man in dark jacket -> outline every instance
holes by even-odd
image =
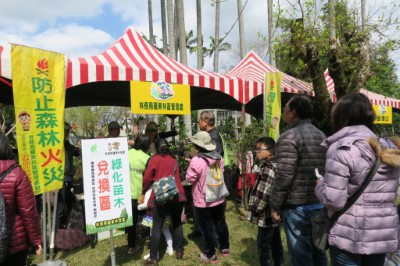
[[[322,207],[317,198],[314,191],[316,183],[315,168],[317,168],[323,173],[325,162],[325,148],[320,145],[326,137],[322,132],[312,125],[310,120],[313,109],[311,100],[305,96],[293,96],[286,105],[283,111],[283,120],[290,126],[286,131],[282,133],[277,142],[276,149],[276,158],[277,162],[276,177],[271,193],[269,202],[271,207],[271,215],[274,222],[279,223],[282,219],[287,238],[287,242],[290,260],[290,264],[294,266],[299,265],[327,265],[327,258],[325,253],[317,249],[313,244],[311,233],[311,218],[315,216]]]
[[[216,151],[220,153],[222,157],[224,156],[224,152],[222,143],[222,139],[218,131],[215,126],[215,118],[214,114],[210,111],[205,110],[201,112],[199,117],[198,124],[201,131],[207,131],[210,135],[211,139],[213,140],[217,147],[216,146]]]

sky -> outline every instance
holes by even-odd
[[[149,36],[147,1],[143,0],[41,0],[30,1],[26,0],[2,0],[0,11],[0,45],[6,43],[15,43],[63,53],[70,57],[77,57],[95,55],[109,47],[130,27]],[[221,7],[220,37],[224,36],[235,24],[225,40],[233,45],[232,52],[225,52],[220,54],[220,73],[228,67],[236,65],[239,61],[238,50],[238,26],[235,22],[237,17],[237,0],[222,0]],[[267,1],[255,0],[241,0],[244,7],[244,24],[246,35],[246,42],[256,41],[256,34],[259,30],[263,35],[267,36]],[[202,0],[203,32],[207,46],[208,36],[214,35],[215,13],[210,0]],[[196,32],[196,0],[184,0],[186,32],[192,29]],[[161,26],[160,1],[153,0],[153,13],[154,33],[158,38],[157,44],[161,47]],[[383,11],[381,4],[388,6],[400,16],[400,8],[395,8],[389,3],[394,0],[368,0],[368,10],[376,16]],[[397,73],[400,78],[400,50],[392,55],[397,64]],[[196,66],[196,58],[193,54],[188,60],[188,64],[194,67]],[[205,65],[204,70],[212,71],[212,60],[208,59]],[[288,4],[287,0],[281,0],[283,6]],[[268,60],[264,55],[260,55],[263,59]]]

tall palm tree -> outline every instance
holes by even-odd
[[[186,35],[187,45],[187,50],[188,48],[190,54],[196,53],[197,55],[197,67],[198,69],[202,69],[204,65],[204,58],[209,55],[210,52],[208,48],[201,45],[199,49],[199,47],[198,43],[204,44],[203,43],[203,36],[201,36],[200,41],[199,43],[198,39],[198,36],[194,37],[193,34],[193,30],[192,30]],[[199,58],[199,53],[201,56],[200,60]],[[200,53],[197,52],[200,51]]]
[[[150,44],[154,46],[155,45],[155,41],[153,33],[153,27],[152,10],[152,0],[148,0],[148,11],[149,27],[149,32]]]
[[[215,14],[215,35],[214,40],[215,40],[219,41],[215,44],[213,67],[214,67],[214,72],[218,73],[219,55],[219,44],[220,36],[219,38],[220,22],[220,0],[215,0],[215,9],[216,7]]]
[[[202,17],[201,4],[201,0],[196,0],[196,4],[197,22],[197,68],[201,70],[204,64],[203,51],[203,46],[202,48],[203,43],[202,28]]]
[[[160,0],[161,10],[162,29],[162,33],[163,49],[163,54],[168,55],[168,44],[167,35],[166,10],[166,4],[165,0]]]
[[[179,37],[179,46],[180,62],[186,65],[187,65],[187,60],[186,39],[185,23],[184,16],[184,4],[183,0],[176,0],[177,12],[178,21]],[[187,133],[190,137],[192,134],[191,119],[191,115],[184,115],[184,122]]]
[[[176,0],[177,12],[178,21],[179,37],[179,48],[180,62],[186,65],[187,65],[187,60],[186,41],[185,21],[184,18],[184,4],[183,0]]]
[[[243,7],[242,2],[241,0],[237,0],[238,15],[239,21],[239,41],[240,59],[243,59],[244,57],[245,42],[244,35],[244,30],[243,11]]]
[[[175,52],[175,45],[174,18],[174,4],[173,0],[167,0],[167,12],[168,28],[168,32],[169,52],[169,57],[175,60],[176,59]]]
[[[223,40],[221,37],[218,43],[216,42],[214,37],[212,36],[210,36],[210,49],[208,49],[206,54],[203,55],[211,57],[214,53],[214,57],[215,59],[215,54],[218,50],[218,52],[223,51],[227,51],[231,49],[231,44],[227,42],[223,42]]]

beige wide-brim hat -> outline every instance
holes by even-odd
[[[208,132],[204,131],[201,131],[194,135],[195,136],[190,137],[190,141],[194,144],[208,151],[212,151],[216,149],[216,146],[212,140]]]

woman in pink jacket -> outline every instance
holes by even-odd
[[[31,184],[28,177],[21,167],[18,166],[10,171],[0,184],[0,190],[4,197],[6,205],[6,217],[11,229],[11,233],[9,241],[7,256],[1,266],[8,265],[13,266],[26,265],[26,261],[29,248],[34,245],[36,251],[36,255],[40,255],[42,248],[41,231],[38,213],[36,206],[36,201]],[[9,168],[16,163],[11,157],[12,155],[9,141],[3,133],[0,133],[0,173],[5,172]]]
[[[215,229],[218,236],[219,246],[222,256],[226,257],[229,256],[229,233],[225,218],[225,199],[223,198],[213,202],[206,202],[205,192],[206,190],[206,176],[211,165],[218,164],[222,173],[224,168],[224,163],[220,154],[215,150],[216,146],[212,141],[210,135],[205,131],[200,131],[190,139],[194,146],[198,152],[196,156],[192,158],[186,175],[186,180],[193,185],[192,186],[193,203],[198,213],[200,226],[202,229],[205,246],[205,252],[200,254],[200,258],[203,262],[214,263],[218,263],[218,258],[215,251],[215,245],[216,241],[213,227],[215,226]]]

